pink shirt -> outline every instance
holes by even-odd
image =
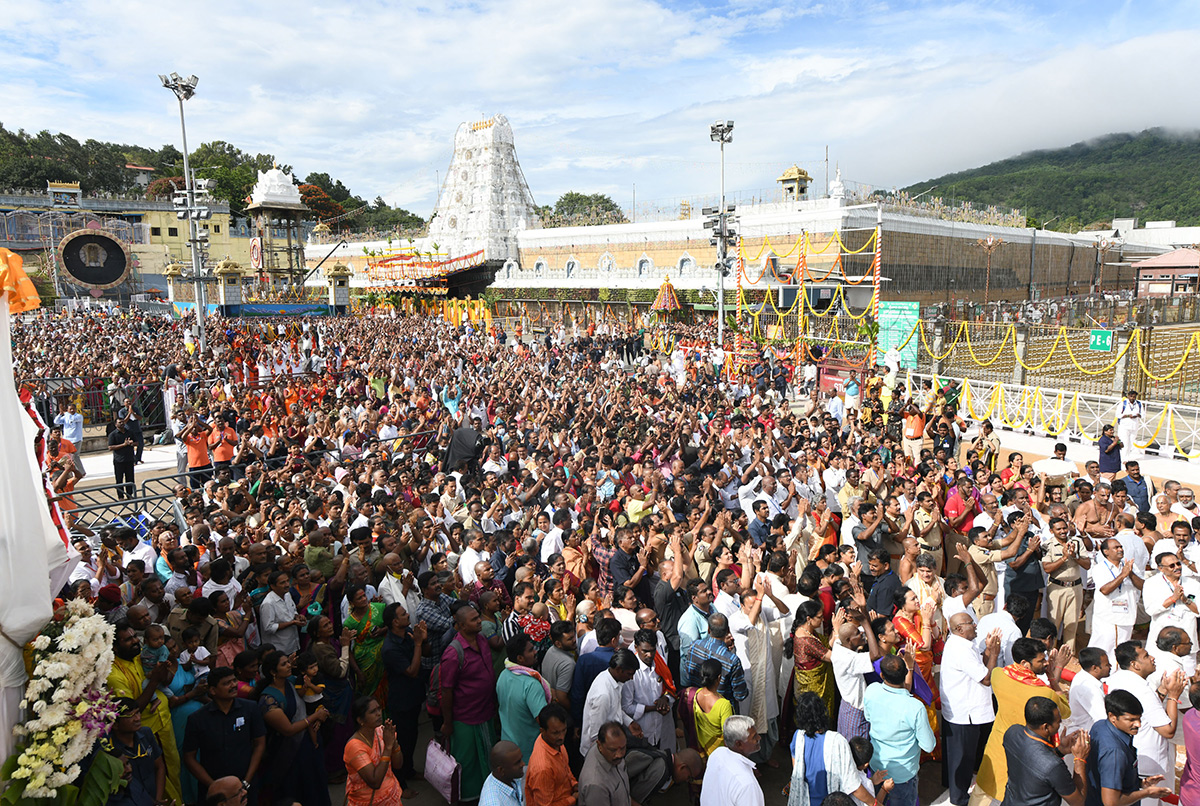
[[[481,633],[476,636],[474,647],[457,632],[452,642],[443,652],[440,670],[440,684],[442,688],[452,688],[454,693],[453,714],[454,721],[470,725],[482,724],[494,718],[497,710],[494,673],[490,647],[485,636]],[[463,660],[459,662],[456,644],[463,649]]]

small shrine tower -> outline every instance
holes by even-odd
[[[301,201],[300,192],[291,175],[274,166],[271,170],[258,172],[258,180],[251,194],[251,204],[246,208],[253,221],[254,237],[259,240],[261,251],[260,265],[251,265],[261,282],[277,288],[302,285],[306,270],[303,240],[301,236],[301,222],[308,209]]]
[[[784,202],[792,202],[807,199],[808,188],[811,183],[811,176],[805,171],[794,164],[775,180],[781,184]]]

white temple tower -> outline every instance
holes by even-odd
[[[438,244],[440,251],[456,258],[484,248],[486,261],[501,261],[518,257],[515,231],[533,225],[536,215],[534,201],[517,160],[511,126],[502,114],[486,120],[461,124],[456,132],[453,155],[435,215],[430,225],[429,240]]]

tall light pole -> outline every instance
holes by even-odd
[[[179,105],[183,147],[184,175],[186,191],[186,213],[188,221],[189,243],[195,292],[196,315],[198,327],[199,350],[202,354],[206,348],[206,334],[205,317],[206,311],[205,290],[200,257],[200,243],[197,235],[195,185],[189,163],[184,106],[184,101],[190,99],[194,94],[198,79],[194,74],[184,78],[173,72],[168,76],[159,74],[162,85],[170,90],[176,95]]]
[[[990,281],[992,258],[993,253],[1004,243],[1003,239],[990,235],[977,241],[977,245],[984,249],[986,256],[986,275],[984,305],[986,306],[990,301]]]
[[[718,269],[717,288],[718,345],[723,351],[724,345],[724,278],[728,268],[726,264],[727,244],[727,215],[725,198],[724,159],[724,146],[732,141],[734,120],[719,120],[710,125],[710,139],[720,145],[720,194],[716,235],[718,255],[717,265]]]

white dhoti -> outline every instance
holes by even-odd
[[[1114,668],[1116,668],[1115,647],[1119,644],[1131,639],[1133,625],[1119,625],[1094,614],[1092,624],[1092,633],[1088,646],[1104,649],[1108,655]]]

